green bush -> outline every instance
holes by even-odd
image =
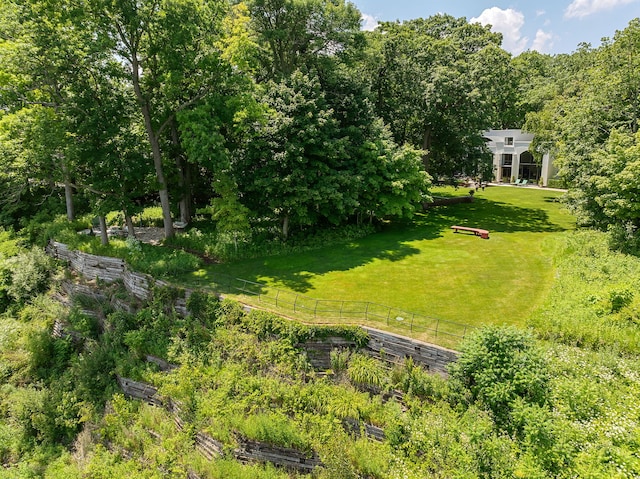
[[[49,285],[49,280],[53,271],[53,261],[41,248],[33,247],[32,249],[7,259],[2,264],[3,288],[11,299],[16,302],[22,304],[27,302],[37,295],[45,291]]]
[[[142,212],[138,214],[133,217],[134,224],[144,227],[163,227],[164,223],[162,209],[159,205],[156,207],[146,207]]]
[[[91,228],[91,216],[83,216],[73,221],[69,221],[65,215],[58,215],[52,221],[50,213],[43,212],[36,215],[29,220],[20,231],[20,234],[26,237],[29,242],[44,248],[50,239],[54,239],[65,244],[75,244],[82,239],[76,232],[86,229]]]
[[[421,367],[415,364],[412,358],[408,357],[401,366],[397,366],[392,370],[391,379],[393,387],[400,390],[409,395],[415,396],[422,399],[433,400],[439,400],[447,398],[449,393],[448,386],[448,382],[440,376],[426,371]]]
[[[608,229],[608,238],[611,249],[619,251],[626,254],[640,255],[640,233],[638,230],[637,226],[632,223],[628,223],[626,224],[620,224],[610,225]]]
[[[563,189],[567,188],[566,182],[564,180],[557,178],[552,178],[547,181],[547,187],[552,188],[558,188]]]
[[[21,241],[15,237],[12,231],[4,229],[0,227],[0,260],[14,256],[18,254],[20,250]]]
[[[166,244],[196,252],[207,257],[227,262],[260,257],[280,255],[313,250],[332,244],[340,243],[364,237],[376,231],[371,225],[348,225],[330,228],[316,228],[298,232],[293,234],[284,242],[280,236],[279,229],[265,226],[254,226],[250,233],[239,234],[219,233],[210,230],[203,225],[190,229],[174,238],[169,239]]]
[[[335,374],[340,374],[347,370],[351,353],[348,349],[339,349],[333,348],[330,353],[330,360],[331,368]]]
[[[216,295],[198,291],[193,291],[187,300],[186,305],[188,311],[194,318],[211,327],[215,327],[218,312],[220,305],[220,301]]]
[[[479,403],[492,412],[495,421],[498,426],[507,430],[512,429],[511,414],[516,400],[521,399],[527,404],[543,405],[547,402],[548,390],[549,372],[541,351],[530,334],[511,327],[501,327],[489,326],[475,331],[461,344],[461,353],[457,361],[449,366],[449,371],[452,388],[468,396],[471,401]]]
[[[202,260],[194,255],[180,250],[172,249],[145,244],[141,244],[141,248],[138,250],[129,249],[125,258],[130,267],[135,271],[152,275],[157,278],[169,278],[173,276],[194,271],[198,269],[202,266]]]

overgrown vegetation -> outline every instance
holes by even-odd
[[[245,312],[237,303],[194,292],[186,302],[191,315],[182,319],[170,306],[181,291],[156,288],[152,300],[134,313],[115,310],[110,296],[136,304],[115,284],[101,289],[102,296],[73,295],[74,306],[68,310],[41,294],[11,306],[0,319],[3,386],[0,391],[0,453],[4,466],[0,478],[95,478],[125,475],[132,478],[183,477],[190,471],[204,478],[296,478],[294,473],[267,465],[240,465],[230,453],[246,439],[297,450],[309,457],[316,453],[323,464],[310,476],[319,478],[528,477],[550,478],[633,477],[640,473],[640,465],[636,458],[638,419],[636,400],[640,391],[637,351],[620,356],[617,344],[602,336],[595,351],[555,342],[538,342],[531,334],[511,328],[491,327],[479,330],[465,341],[460,360],[450,369],[450,380],[429,374],[410,359],[389,368],[360,351],[336,350],[332,354],[329,374],[314,371],[299,344],[327,336],[342,336],[364,349],[367,335],[357,328],[306,326],[260,311]],[[117,389],[115,373],[156,385],[162,398],[178,403],[183,429],[176,428],[171,412],[124,398]],[[604,308],[609,315],[620,314],[635,298],[612,287],[619,280],[612,274],[598,277]],[[222,443],[226,458],[207,461],[192,447],[196,433],[203,433]],[[87,338],[81,343],[51,337],[52,321],[60,319]],[[577,232],[566,242],[575,263],[589,245],[587,232]],[[166,373],[144,359],[149,353],[179,366]],[[607,259],[606,238],[596,236],[595,259]],[[616,267],[631,271],[638,259],[616,255]],[[385,432],[382,442],[366,436],[366,427],[377,427]]]
[[[556,277],[554,286],[541,309],[531,318],[530,323],[541,337],[566,344],[595,349],[616,348],[622,352],[636,354],[640,353],[640,297],[638,293],[640,286],[640,262],[637,257],[609,250],[608,235],[591,231],[580,231],[566,237],[563,248],[558,252],[556,259]]]
[[[198,221],[185,232],[167,240],[165,244],[196,253],[200,256],[217,261],[226,262],[303,252],[316,250],[326,245],[360,239],[374,232],[375,228],[372,224],[349,225],[339,227],[311,228],[298,231],[290,235],[285,241],[277,228],[273,227],[269,228],[258,224],[248,229],[242,234],[218,232],[217,230],[207,232],[211,227],[211,223],[202,222],[204,228],[199,228]]]

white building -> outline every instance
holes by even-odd
[[[554,178],[557,173],[549,154],[545,153],[541,163],[537,163],[529,149],[534,134],[525,133],[518,129],[509,129],[507,130],[489,130],[484,134],[488,141],[487,145],[493,155],[493,170],[494,182],[512,183],[518,180],[527,180],[529,184],[539,184],[546,187],[549,179]]]

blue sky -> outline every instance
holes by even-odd
[[[527,50],[536,50],[542,53],[556,54],[574,52],[581,42],[589,43],[594,47],[600,46],[602,37],[613,37],[616,31],[626,28],[630,20],[640,16],[640,0],[539,0],[535,1],[515,0],[510,1],[462,0],[351,0],[363,14],[363,28],[372,29],[378,21],[408,20],[418,18],[425,18],[440,13],[450,14],[455,17],[464,17],[471,21],[493,25],[493,30],[503,33],[503,48],[515,55]]]

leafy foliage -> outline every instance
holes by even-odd
[[[456,19],[448,15],[437,15],[427,19],[418,19],[405,22],[385,23],[370,34],[370,48],[366,62],[361,68],[371,77],[376,111],[390,126],[395,141],[422,149],[425,169],[434,176],[461,174],[478,175],[485,172],[487,157],[483,153],[482,132],[499,123],[497,111],[503,110],[503,97],[514,94],[514,86],[510,81],[511,75],[500,72],[509,70],[510,57],[499,48],[500,37],[483,26],[468,24],[464,18]]]
[[[40,248],[35,247],[30,250],[3,260],[0,266],[2,279],[0,283],[0,287],[9,299],[19,304],[23,304],[33,298],[37,295],[44,292],[48,287],[53,268],[53,263],[50,257]]]
[[[626,251],[635,251],[638,243],[637,234],[638,223],[637,204],[637,144],[639,100],[637,93],[640,80],[638,73],[638,60],[635,54],[640,40],[640,22],[636,19],[597,49],[584,45],[572,55],[548,59],[545,78],[529,94],[541,100],[536,111],[528,114],[526,128],[535,134],[534,142],[538,151],[551,151],[557,159],[560,178],[571,187],[567,200],[581,223],[604,230],[611,228],[614,232],[615,244]]]
[[[549,373],[541,352],[536,346],[532,337],[518,330],[511,328],[486,327],[472,333],[462,344],[460,357],[451,367],[449,371],[454,385],[464,393],[469,395],[469,399],[480,404],[491,412],[497,425],[510,431],[512,427],[512,414],[518,400],[522,400],[525,404],[544,406],[547,400]]]

